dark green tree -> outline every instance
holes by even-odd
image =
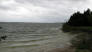
[[[77,12],[72,15],[67,23],[68,25],[75,26],[91,26],[92,24],[92,13],[89,8],[86,12],[85,10],[84,13]]]

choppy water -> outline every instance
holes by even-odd
[[[60,29],[62,25],[63,24],[57,23],[50,24],[44,23],[46,24],[40,23],[36,24],[38,23],[0,23],[0,26],[4,28],[0,29],[0,36],[5,35],[9,36],[8,37],[7,39],[0,42],[0,52],[48,52],[48,51],[53,49],[55,48],[59,48],[59,47],[61,48],[67,45],[68,43],[69,45],[69,41],[71,37],[72,36],[67,35],[67,34],[62,32]]]

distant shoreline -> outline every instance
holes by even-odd
[[[49,22],[0,22],[1,23],[51,23]],[[63,24],[65,22],[50,22],[53,23],[59,23]]]

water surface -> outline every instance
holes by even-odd
[[[4,28],[0,29],[0,36],[5,35],[9,36],[8,37],[7,39],[0,42],[0,52],[48,52],[48,51],[53,49],[56,48],[62,48],[67,45],[69,44],[69,40],[71,39],[71,36],[66,33],[63,33],[60,29],[62,25],[61,23],[0,23],[0,26]]]

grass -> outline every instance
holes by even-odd
[[[92,32],[92,26],[71,26],[67,24],[63,24],[62,30],[64,31],[62,32]]]
[[[68,32],[72,33],[72,32],[77,34],[71,41],[72,46],[77,49],[76,50],[75,52],[88,52],[92,51],[92,26],[71,26],[67,24],[63,24],[62,30],[64,31],[62,32]],[[79,33],[79,34],[78,35],[78,33]]]

